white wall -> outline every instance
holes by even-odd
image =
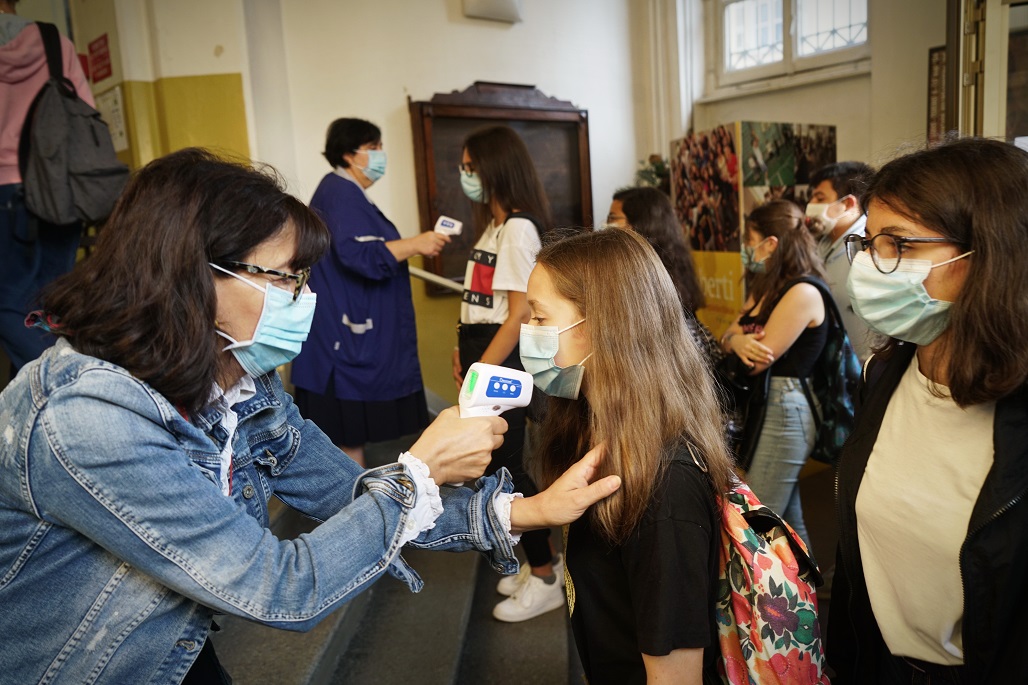
[[[928,49],[946,44],[946,0],[871,0],[870,31],[872,38],[872,63],[869,128],[869,161],[876,166],[897,156],[908,146],[923,146],[927,130],[928,68]]]
[[[735,121],[766,121],[833,125],[837,127],[837,159],[868,160],[871,152],[869,130],[871,98],[871,76],[864,75],[766,93],[696,105],[694,113],[694,130],[699,131],[709,130],[719,125]]]
[[[945,0],[869,0],[869,31],[871,47],[871,72],[777,91],[698,104],[694,113],[694,127],[698,132],[735,120],[776,121],[835,125],[837,129],[837,158],[866,161],[877,166],[898,154],[904,146],[924,144],[927,127],[927,73],[929,48],[945,44]]]
[[[307,201],[329,167],[321,156],[326,128],[335,117],[354,116],[370,120],[382,127],[389,171],[369,194],[404,234],[411,235],[419,229],[408,96],[416,101],[428,100],[436,93],[463,90],[477,80],[533,85],[547,95],[571,102],[589,112],[594,216],[605,217],[613,190],[632,181],[637,162],[646,151],[637,152],[633,103],[629,0],[523,0],[522,23],[510,24],[463,17],[460,0],[281,0],[281,13],[287,82],[280,96],[289,100],[290,112],[276,117],[258,113],[256,124],[261,129],[273,128],[275,135],[291,137],[295,144],[295,177],[284,167],[292,191]],[[251,33],[248,48],[251,53],[262,48]],[[255,155],[275,164],[259,144]],[[268,132],[257,130],[258,142]]]

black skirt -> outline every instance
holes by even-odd
[[[381,442],[420,432],[430,423],[424,388],[399,399],[384,401],[343,400],[335,397],[331,379],[324,395],[296,387],[294,396],[297,407],[303,417],[312,421],[338,446],[356,447],[372,442]]]

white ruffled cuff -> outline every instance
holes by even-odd
[[[495,512],[499,520],[501,529],[505,531],[510,539],[512,547],[520,542],[521,534],[513,534],[511,531],[511,507],[512,503],[515,498],[523,498],[523,494],[519,492],[509,493],[501,493],[495,495],[494,502]]]
[[[435,521],[443,512],[443,507],[438,486],[430,476],[428,466],[408,451],[399,456],[398,462],[406,466],[411,475],[414,482],[416,496],[415,503],[408,515],[406,524],[399,544],[403,545],[435,527]],[[508,507],[508,528],[509,526],[509,505]]]

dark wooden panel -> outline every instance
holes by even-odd
[[[425,260],[428,269],[447,278],[462,280],[468,254],[484,227],[474,225],[472,204],[461,191],[458,168],[465,136],[480,128],[500,124],[512,127],[525,142],[547,194],[556,226],[591,226],[593,221],[587,112],[567,103],[544,95],[532,86],[477,82],[463,92],[436,95],[428,102],[408,102],[412,122],[421,230],[431,230],[440,214],[464,221],[464,232],[451,243],[440,257]],[[434,294],[447,291],[433,286],[429,290]]]

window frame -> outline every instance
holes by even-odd
[[[796,30],[797,26],[798,0],[782,0],[782,61],[731,71],[726,70],[725,12],[728,6],[743,0],[706,0],[708,33],[714,40],[714,75],[713,91],[755,82],[786,78],[798,74],[812,75],[819,70],[828,70],[839,65],[854,63],[869,59],[871,54],[870,17],[872,3],[868,0],[868,19],[867,38],[863,44],[826,51],[803,57],[798,55]]]

